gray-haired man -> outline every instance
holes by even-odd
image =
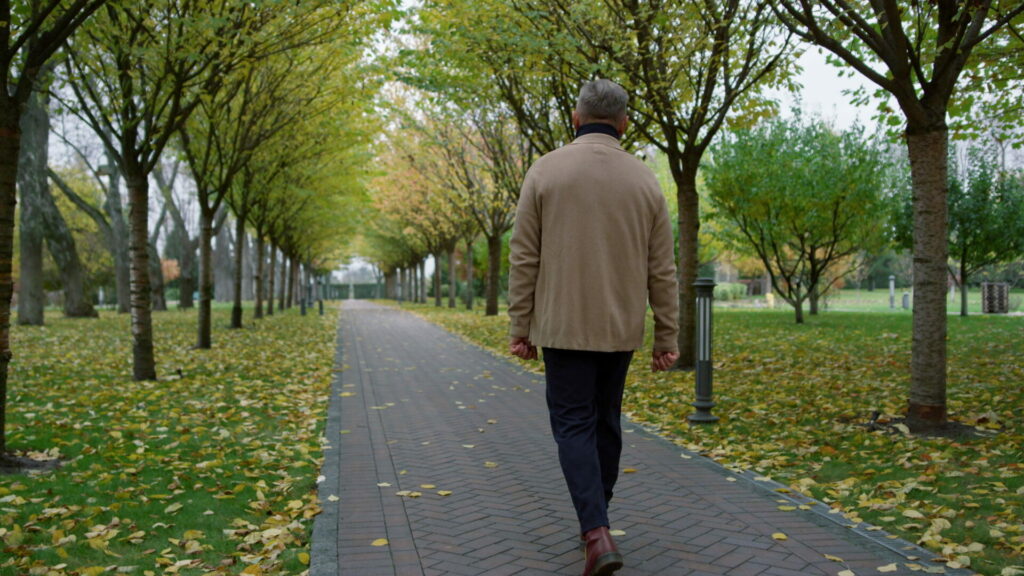
[[[642,346],[647,303],[652,307],[656,326],[651,368],[664,371],[679,358],[676,345],[678,301],[673,237],[666,203],[653,172],[641,161],[621,148],[618,141],[627,126],[627,93],[617,83],[601,79],[583,85],[574,113],[575,141],[540,158],[528,171],[522,187],[511,245],[509,297],[510,353],[529,360],[537,357],[537,346],[543,347],[550,421],[562,468],[586,544],[585,576],[611,574],[624,564],[609,533],[607,509],[617,477],[622,444],[620,420],[624,382],[633,351]]]

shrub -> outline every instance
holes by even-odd
[[[731,301],[741,299],[747,295],[747,285],[740,283],[723,283],[718,285],[714,289],[714,298],[718,300]]]

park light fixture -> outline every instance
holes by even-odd
[[[697,327],[697,356],[695,382],[695,401],[692,405],[697,410],[688,417],[690,423],[713,423],[718,421],[718,417],[711,414],[711,409],[716,405],[713,401],[712,378],[712,315],[713,293],[716,284],[712,278],[698,278],[694,284],[696,289]]]

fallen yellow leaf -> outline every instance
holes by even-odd
[[[389,543],[388,539],[384,538],[380,538],[375,540],[371,543],[372,546],[377,547],[387,546]]]
[[[772,534],[772,538],[775,540],[780,541],[784,541],[788,540],[788,536],[786,534],[779,532],[777,532]]]
[[[877,567],[877,571],[883,573],[894,572],[898,570],[898,564],[893,563],[886,565]]]

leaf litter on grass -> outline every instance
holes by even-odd
[[[733,468],[750,469],[828,504],[854,522],[869,522],[926,547],[950,564],[988,575],[1011,573],[1024,563],[1024,425],[1018,413],[1024,402],[1024,319],[992,316],[949,317],[948,405],[950,417],[969,431],[930,437],[907,434],[901,422],[909,387],[911,319],[908,314],[833,312],[809,318],[806,325],[794,325],[791,312],[715,310],[714,355],[715,414],[722,419],[711,427],[689,427],[686,418],[693,409],[693,374],[649,372],[650,325],[646,349],[635,354],[623,406],[630,416],[683,446]],[[405,304],[406,308],[531,370],[542,370],[542,365],[511,358],[507,352],[507,317]]]
[[[244,330],[216,331],[213,350],[193,350],[195,314],[174,311],[154,314],[158,382],[133,382],[130,373],[130,334],[127,317],[106,313],[98,320],[49,319],[44,329],[14,328],[8,439],[10,448],[60,454],[63,466],[45,474],[0,476],[0,575],[124,572],[138,574],[292,574],[306,570],[310,521],[319,510],[315,487],[321,455],[321,438],[331,378],[336,315],[302,317],[288,312],[248,324]],[[216,310],[213,325],[226,325],[226,311]]]

